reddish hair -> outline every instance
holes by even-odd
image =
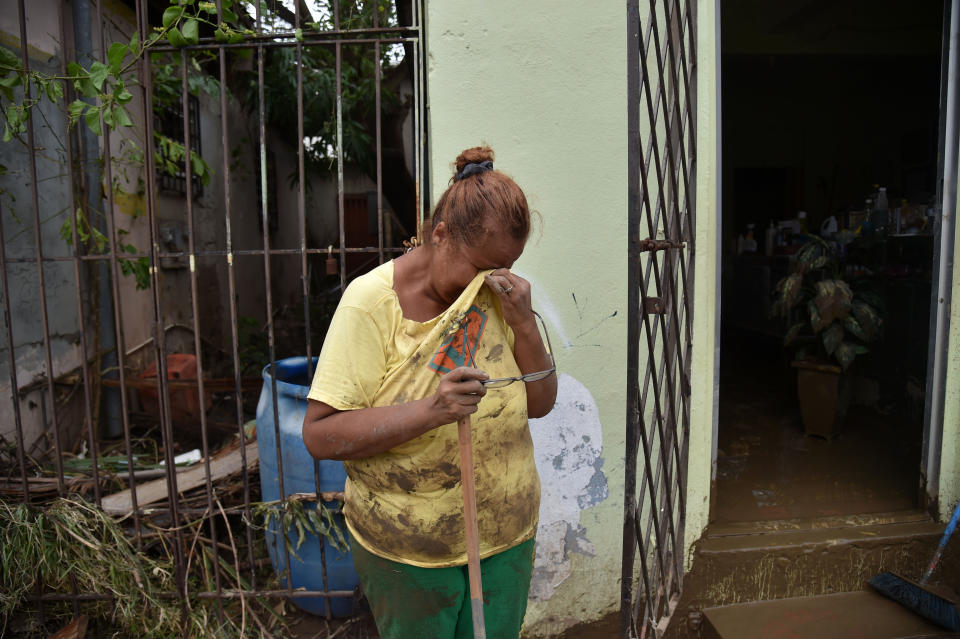
[[[521,188],[507,175],[497,170],[488,170],[457,179],[456,175],[461,173],[468,164],[478,164],[494,160],[494,152],[489,146],[479,146],[464,150],[457,158],[455,176],[435,206],[431,228],[435,228],[443,220],[455,240],[472,247],[492,228],[501,228],[516,240],[526,241],[530,231],[530,212],[526,198]]]

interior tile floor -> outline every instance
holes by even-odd
[[[921,424],[874,406],[851,406],[842,432],[830,441],[804,435],[796,393],[795,372],[787,364],[779,340],[763,337],[725,334],[721,348],[720,392],[716,498],[711,517],[713,522],[756,521],[899,511],[916,508],[922,431]]]

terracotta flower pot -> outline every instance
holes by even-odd
[[[848,379],[839,366],[801,360],[791,363],[797,370],[797,387],[802,419],[806,435],[821,437],[830,440],[838,434],[842,427],[849,404],[850,396]]]

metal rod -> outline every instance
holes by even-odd
[[[120,279],[116,247],[117,236],[113,192],[113,183],[110,133],[101,109],[99,120],[103,139],[103,164],[107,187],[107,208],[104,215],[108,241],[109,275],[112,295],[110,305],[112,310],[114,334],[113,341],[116,346],[111,359],[115,356],[120,389],[126,384],[126,372],[124,352],[125,343],[121,311],[119,283]],[[119,394],[121,425],[127,461],[128,481],[132,485],[135,481],[134,474],[134,460],[130,429],[127,393],[111,389],[103,392]],[[105,55],[107,50],[105,33],[107,28],[102,13],[103,3],[97,3],[97,22],[100,32],[101,53]],[[138,545],[140,544],[142,532],[139,516],[136,511],[137,507],[137,497],[135,489],[131,494],[131,503],[134,509],[134,528]],[[112,430],[114,415],[112,409],[108,413],[108,424]],[[95,457],[93,463],[94,473],[98,469]],[[99,491],[98,481],[94,480],[95,489]]]
[[[640,304],[638,293],[640,284],[639,239],[639,140],[639,15],[638,0],[629,0],[627,4],[627,83],[628,103],[627,116],[628,134],[627,138],[628,170],[628,217],[627,304],[628,310],[627,333],[627,353],[624,514],[621,573],[620,614],[620,639],[629,639],[633,634],[633,567],[637,549],[636,522],[636,499],[638,432],[640,407],[638,403],[639,361],[639,324],[636,317]],[[641,548],[642,573],[646,575],[644,552]],[[648,600],[650,595],[648,587],[646,593]]]
[[[261,43],[257,45],[258,101],[258,130],[261,192],[261,216],[263,233],[266,318],[269,356],[271,375],[272,412],[280,499],[285,498],[282,450],[278,405],[278,397],[275,335],[273,319],[273,313],[271,261],[269,254],[270,238],[269,227],[269,188],[267,167],[265,85],[264,76],[265,50]],[[292,592],[292,581],[289,553],[284,553],[287,585]],[[261,6],[258,2],[256,12],[256,23],[258,33],[262,26]]]
[[[194,352],[197,368],[198,399],[201,435],[201,447],[205,469],[205,488],[208,509],[214,512],[214,501],[210,462],[210,449],[206,413],[202,343],[199,330],[200,324],[198,290],[198,278],[196,270],[195,240],[196,230],[193,208],[193,188],[192,153],[193,145],[191,126],[190,96],[188,82],[187,52],[183,51],[180,56],[181,86],[181,101],[183,105],[184,149],[184,165],[189,262],[190,297],[194,337]],[[222,590],[222,584],[220,571],[217,527],[215,518],[209,517],[208,524],[212,543],[214,581],[218,592]],[[218,601],[218,617],[222,622],[223,608]],[[199,122],[199,107],[193,115]]]
[[[109,254],[96,255],[64,256],[45,256],[40,260],[34,257],[8,258],[8,263],[22,263],[33,264],[39,261],[45,263],[69,262],[78,259],[83,262],[107,261],[111,258]],[[224,249],[214,249],[210,250],[198,250],[193,254],[197,257],[243,257],[247,256],[262,257],[265,253],[263,249],[235,249],[231,251]],[[331,252],[339,255],[341,252],[351,254],[373,254],[381,252],[379,247],[351,247],[343,248],[333,247],[332,249],[322,248],[309,248],[303,249],[307,255],[326,255]],[[297,255],[301,254],[301,249],[297,248],[288,249],[272,248],[265,254],[274,255]],[[161,252],[156,254],[159,259],[189,258],[189,252]],[[147,252],[134,252],[124,254],[124,259],[150,258],[154,254]],[[403,253],[406,249],[401,246],[383,248],[383,252],[394,253]]]
[[[167,386],[167,372],[161,280],[159,270],[159,232],[157,215],[156,170],[154,158],[153,97],[153,84],[151,64],[149,56],[139,62],[143,125],[145,129],[144,149],[146,193],[145,204],[151,249],[150,269],[153,311],[154,350],[157,369],[159,414],[162,444],[167,471],[167,495],[178,495],[176,470],[174,462],[173,435],[169,393]],[[183,531],[178,528],[174,538],[175,582],[182,601],[182,614],[186,615],[186,579]],[[147,0],[138,0],[136,5],[140,40],[145,41],[149,35]],[[179,501],[175,498],[170,501],[173,522],[180,523]]]
[[[73,139],[70,131],[68,105],[72,101],[73,93],[71,82],[63,81],[64,97],[63,101],[65,157],[67,165],[68,185],[70,208],[71,238],[74,238],[73,246],[74,280],[76,292],[80,348],[81,352],[81,369],[84,405],[84,414],[87,425],[87,442],[92,465],[94,500],[98,506],[102,503],[97,464],[99,453],[97,445],[92,406],[91,383],[84,304],[83,263],[81,259],[81,245],[77,231],[77,214]],[[57,8],[59,36],[61,45],[60,66],[62,76],[67,76],[66,32],[63,3],[58,3]],[[17,400],[14,407],[19,408]]]
[[[223,162],[224,215],[226,256],[228,280],[228,300],[231,328],[231,352],[234,375],[235,414],[237,421],[239,441],[245,442],[243,398],[242,365],[240,361],[236,277],[234,259],[232,226],[231,167],[226,158],[230,148],[227,88],[226,50],[220,49],[218,53],[220,88],[220,116]],[[240,446],[242,468],[243,494],[243,511],[246,522],[252,521],[250,505],[250,476],[247,465],[246,446]],[[248,561],[250,572],[250,584],[255,591],[257,578],[255,567],[254,546],[252,527],[248,525],[246,529]],[[222,26],[222,0],[217,0],[218,22]]]
[[[55,376],[53,368],[44,270],[41,260],[37,262],[37,272],[41,313],[41,325],[44,342],[44,359],[46,370],[46,383],[51,412],[55,461],[60,496],[66,494],[63,473],[62,453],[53,380]],[[36,161],[36,151],[33,118],[27,118],[26,125],[30,175],[31,179],[31,196],[34,215],[34,249],[38,259],[42,259],[43,253],[42,228],[41,224]],[[24,0],[18,0],[18,13],[20,33],[20,44],[24,73],[29,77],[29,54],[27,42],[26,21]],[[24,102],[29,102],[33,96],[30,82],[24,82]],[[44,419],[44,429],[48,426]]]
[[[23,491],[23,501],[27,504],[31,504],[31,496],[29,489],[25,452],[27,447],[24,436],[18,391],[18,384],[15,345],[13,334],[11,310],[11,299],[8,276],[2,215],[2,208],[0,208],[0,284],[2,284],[4,302],[3,309],[7,348],[9,355],[9,369],[11,389],[11,398],[14,415],[16,438],[16,450]]]

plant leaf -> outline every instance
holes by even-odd
[[[177,28],[171,28],[167,34],[167,38],[170,44],[175,47],[181,47],[186,46],[187,42],[181,33]]]
[[[111,109],[116,127],[117,126],[129,127],[133,125],[132,121],[124,108],[120,105],[116,105]]]
[[[10,50],[3,46],[0,46],[0,62],[3,66],[10,67],[14,69],[20,69],[21,67],[20,58]],[[11,71],[9,71],[3,74],[5,75]]]
[[[825,325],[814,300],[809,300],[807,306],[807,311],[810,318],[811,327],[813,328],[814,333],[819,333]]]
[[[100,113],[99,109],[89,109],[84,116],[85,121],[88,127],[98,136],[102,135],[102,131],[100,123],[99,114]]]
[[[124,43],[118,42],[114,42],[109,47],[107,55],[110,73],[116,76],[120,73],[125,56],[129,51],[129,47]]]
[[[789,346],[797,337],[802,329],[806,326],[806,322],[798,322],[789,328],[784,338],[783,342],[785,346]]]
[[[844,334],[843,326],[839,323],[832,323],[829,327],[825,329],[822,336],[823,344],[828,355],[833,355],[837,348],[843,340]]]
[[[73,126],[79,119],[88,105],[86,102],[78,99],[71,103],[68,107],[70,125]]]
[[[851,313],[861,327],[866,337],[864,341],[873,341],[879,337],[882,325],[882,321],[879,315],[873,307],[866,303],[861,301],[857,301],[852,304]]]
[[[194,18],[189,18],[184,24],[182,28],[182,34],[187,43],[191,45],[196,45],[199,40],[199,22]]]
[[[829,264],[831,260],[829,256],[821,255],[812,261],[809,266],[809,271],[818,270],[823,268]]]
[[[46,82],[44,87],[48,98],[52,103],[58,103],[63,98],[64,92],[63,86],[61,85],[59,81],[51,80]]]
[[[786,313],[795,306],[799,300],[802,284],[802,275],[799,273],[794,273],[784,278],[781,293],[782,312]]]
[[[835,357],[840,364],[842,369],[845,370],[851,365],[856,355],[852,347],[853,345],[849,342],[843,342],[837,346],[835,353]]]
[[[870,341],[870,340],[863,328],[854,316],[852,314],[843,319],[845,330],[856,337],[864,341]]]
[[[82,96],[88,98],[96,98],[98,95],[98,91],[89,77],[83,77],[76,81],[75,82],[75,90]]]
[[[164,12],[162,16],[162,24],[163,28],[169,28],[180,18],[184,11],[183,7],[175,6],[169,6]]]
[[[102,90],[104,83],[110,72],[110,68],[98,61],[91,65],[89,77],[97,91]]]

